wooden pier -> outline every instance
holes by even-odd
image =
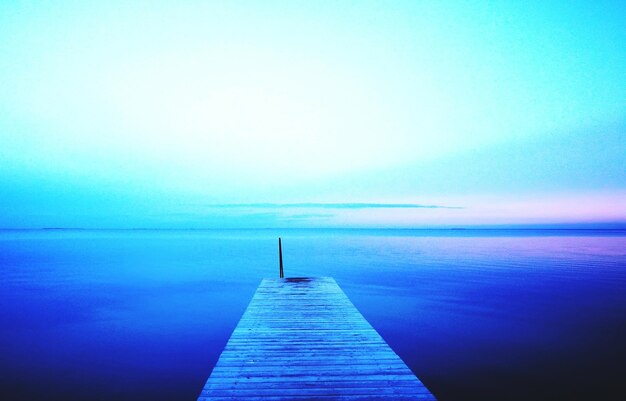
[[[280,278],[263,280],[221,355],[198,399],[199,401],[254,400],[408,400],[436,400],[431,393],[394,352],[358,311],[332,278]]]

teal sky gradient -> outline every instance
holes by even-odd
[[[359,2],[36,2],[2,1],[0,11],[0,227],[325,227],[417,227],[516,224],[626,224],[626,5],[618,1],[484,2],[455,1]],[[431,205],[439,208],[401,207],[397,205]]]

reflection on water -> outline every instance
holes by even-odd
[[[626,231],[446,231],[377,230],[79,231],[0,231],[0,397],[4,400],[48,399],[53,400],[194,400],[262,277],[278,275],[277,236],[282,235],[286,276],[333,276],[364,315],[440,400],[619,399],[626,392],[622,364],[626,354]]]

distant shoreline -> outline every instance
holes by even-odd
[[[626,225],[622,224],[600,226],[577,226],[573,225],[563,226],[491,226],[479,227],[475,226],[469,227],[434,227],[430,228],[424,227],[415,228],[405,227],[198,227],[163,227],[133,227],[129,228],[119,227],[66,227],[0,228],[0,232],[112,232],[226,232],[249,231],[286,233],[291,232],[324,232],[322,231],[341,233],[375,232],[420,233],[464,233],[468,234],[477,233],[506,233],[545,233],[552,232],[569,233],[602,232],[626,235]]]

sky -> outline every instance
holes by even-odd
[[[568,225],[626,226],[626,3],[606,1],[449,1],[304,1],[58,2],[0,1],[0,228],[73,227],[104,228],[361,227],[430,227],[512,225]]]

